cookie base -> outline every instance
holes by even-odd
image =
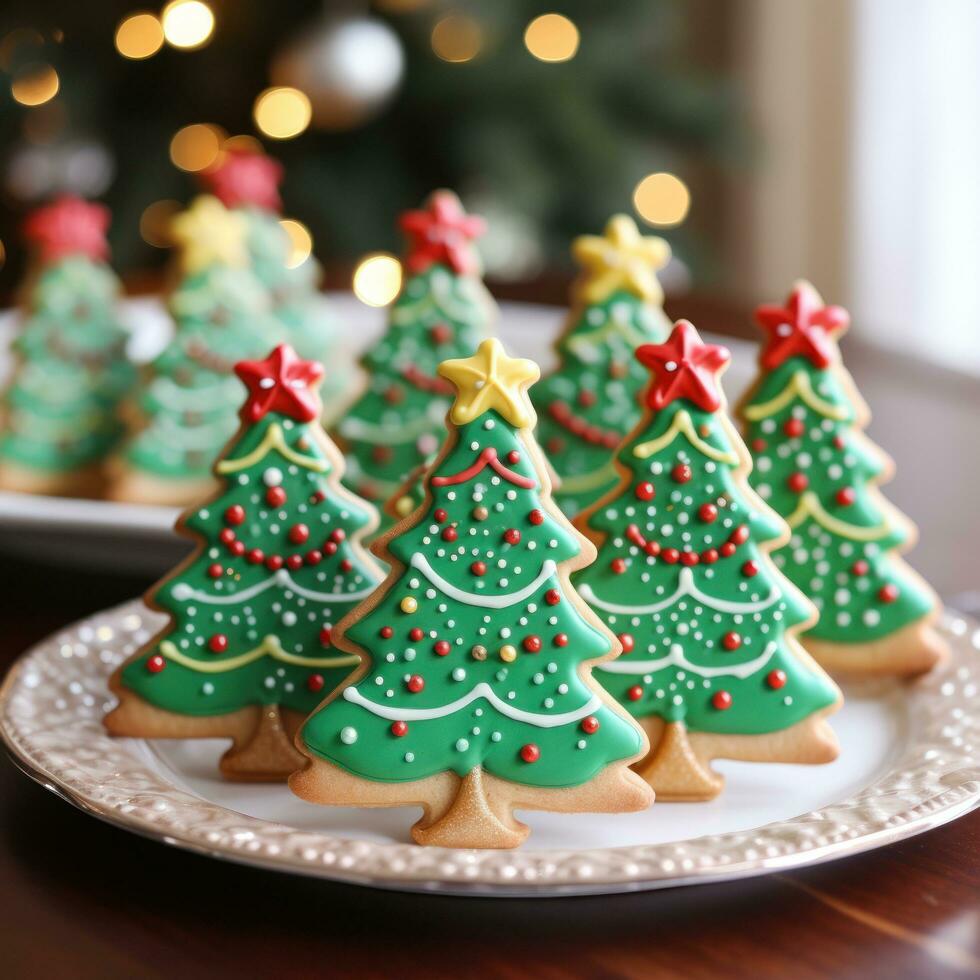
[[[949,647],[932,626],[936,613],[914,622],[886,637],[866,643],[852,644],[835,643],[803,635],[800,639],[807,650],[822,667],[833,674],[859,674],[871,676],[893,675],[903,677],[911,677],[925,673],[949,659]]]
[[[449,771],[408,783],[382,783],[356,776],[321,758],[309,758],[305,768],[289,777],[290,790],[310,802],[327,805],[382,807],[421,805],[424,815],[410,830],[417,844],[458,848],[503,849],[516,847],[527,838],[530,829],[513,817],[514,808],[560,812],[625,812],[646,809],[654,800],[649,786],[622,764],[609,765],[590,781],[578,787],[539,788],[502,780],[477,767],[462,778]]]
[[[99,465],[91,464],[79,469],[60,472],[48,471],[22,466],[6,460],[0,466],[0,489],[31,494],[93,498],[101,497],[104,489],[104,478]]]
[[[784,730],[762,735],[722,735],[688,731],[682,722],[667,723],[655,716],[638,719],[653,747],[645,759],[633,767],[655,790],[658,801],[699,802],[711,800],[724,788],[724,778],[713,770],[710,764],[713,759],[722,758],[744,761],[808,764],[821,764],[833,761],[840,754],[837,738],[825,718],[839,707],[839,702]]]
[[[233,746],[220,758],[219,769],[225,778],[232,781],[251,782],[282,782],[304,763],[304,758],[294,747],[293,740],[304,719],[302,714],[275,706],[249,706],[227,714],[205,717],[190,716],[168,711],[153,705],[128,690],[112,687],[119,699],[119,705],[107,714],[102,722],[112,735],[142,738],[230,738]]]
[[[110,480],[106,494],[107,498],[113,501],[165,506],[187,507],[207,499],[216,490],[216,482],[210,477],[202,479],[170,479],[120,467],[110,467]]]

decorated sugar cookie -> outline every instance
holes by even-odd
[[[246,227],[246,243],[251,269],[271,294],[271,313],[281,321],[286,331],[286,338],[302,357],[326,359],[336,340],[334,328],[318,290],[321,268],[312,254],[297,262],[292,259],[292,244],[280,221],[282,205],[279,190],[284,170],[279,161],[260,152],[243,149],[232,149],[224,152],[214,166],[200,173],[204,187],[227,207],[244,218]],[[333,396],[332,391],[321,390],[321,398],[328,404]],[[324,389],[337,383],[325,378]],[[344,371],[331,373],[342,380]]]
[[[577,590],[621,640],[623,656],[598,668],[595,676],[645,728],[653,748],[637,768],[661,799],[704,800],[716,796],[724,783],[709,762],[720,757],[752,761],[822,763],[836,758],[837,740],[824,718],[840,706],[840,691],[797,643],[796,633],[815,619],[815,610],[775,566],[768,553],[788,539],[787,527],[756,495],[746,482],[751,460],[728,416],[718,377],[731,357],[725,348],[702,343],[693,325],[682,319],[664,344],[640,346],[635,357],[651,374],[642,418],[615,454],[620,484],[576,521],[598,547],[598,560],[574,576]]]
[[[660,237],[641,236],[632,218],[619,214],[610,220],[603,236],[581,236],[573,243],[573,254],[584,270],[574,289],[575,303],[565,327],[557,342],[558,367],[535,388],[533,398],[539,417],[537,437],[561,479],[554,497],[564,512],[572,517],[616,485],[617,477],[613,461],[614,450],[640,416],[639,396],[648,376],[632,355],[640,344],[663,341],[671,326],[662,309],[663,293],[656,274],[670,259],[670,246]]]
[[[105,207],[66,195],[35,211],[25,223],[25,236],[32,253],[33,270],[22,296],[24,312],[13,347],[17,362],[0,407],[0,488],[42,493],[93,494],[101,487],[100,463],[123,433],[115,409],[135,382],[135,371],[124,354],[127,336],[116,315],[120,284],[107,263],[109,212]]]
[[[842,363],[837,342],[850,320],[842,307],[826,307],[809,282],[797,283],[785,306],[761,306],[755,315],[767,336],[760,357],[760,375],[738,408],[755,461],[752,482],[757,492],[790,524],[793,538],[773,558],[782,570],[818,607],[821,619],[802,636],[806,647],[828,670],[907,675],[926,671],[945,656],[945,645],[932,626],[940,606],[934,591],[898,556],[914,544],[915,528],[876,488],[892,474],[892,462],[861,432],[870,419],[868,409]]]
[[[112,496],[117,499],[166,504],[189,504],[212,491],[211,467],[214,459],[235,430],[242,389],[232,370],[236,361],[263,356],[281,337],[282,327],[270,314],[268,292],[249,269],[245,245],[246,225],[244,218],[211,197],[199,197],[187,211],[175,218],[172,234],[180,249],[181,279],[168,302],[176,325],[174,338],[152,364],[136,394],[131,435],[110,467]]]
[[[507,357],[498,341],[486,339],[472,357],[442,362],[437,371],[457,392],[448,418],[449,438],[425,478],[423,506],[371,546],[392,569],[383,585],[340,624],[334,638],[342,650],[365,658],[357,673],[305,722],[297,741],[308,765],[290,779],[290,787],[301,797],[321,804],[371,806],[422,805],[425,814],[411,832],[418,843],[464,847],[513,847],[525,838],[529,830],[514,819],[513,809],[612,812],[642,809],[653,800],[648,786],[627,767],[647,750],[644,735],[591,677],[592,665],[615,656],[619,645],[569,586],[568,574],[593,558],[592,547],[575,532],[551,500],[548,469],[532,435],[535,418],[525,389],[539,377],[535,363]]]
[[[405,212],[400,222],[410,241],[404,264],[405,278],[403,288],[392,308],[387,333],[365,356],[361,363],[368,375],[366,390],[338,423],[335,436],[347,453],[350,483],[361,495],[381,503],[396,493],[410,473],[439,449],[445,414],[452,398],[453,388],[435,372],[440,361],[470,352],[490,331],[496,308],[480,278],[479,260],[473,242],[483,232],[483,219],[465,213],[457,197],[448,190],[435,191],[423,210]]]
[[[320,403],[316,390],[324,371],[318,363],[301,361],[289,346],[280,346],[264,361],[238,363],[235,370],[249,390],[240,430],[214,467],[222,489],[213,499],[182,514],[177,531],[197,540],[198,549],[150,592],[147,603],[171,615],[171,623],[113,675],[110,686],[121,702],[104,720],[112,734],[154,738],[231,738],[234,746],[222,757],[221,770],[228,779],[282,780],[303,761],[290,742],[301,721],[358,663],[357,655],[335,648],[331,631],[343,615],[370,594],[382,576],[359,542],[378,522],[373,508],[341,487],[342,458],[319,424]]]

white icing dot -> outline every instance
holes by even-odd
[[[358,738],[358,732],[353,726],[346,726],[341,730],[340,735],[341,741],[345,744],[350,745],[354,744]]]
[[[283,477],[282,471],[276,467],[268,467],[263,473],[262,478],[265,485],[271,487],[278,486],[282,483]]]
[[[464,738],[459,738],[455,744],[456,749],[461,752],[467,751],[469,747],[469,741]]]
[[[463,681],[466,677],[466,670],[461,667],[456,667],[452,672],[452,676],[455,681]]]

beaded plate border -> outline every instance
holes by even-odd
[[[100,722],[107,705],[106,678],[113,668],[159,626],[162,618],[135,600],[72,625],[33,648],[14,666],[0,690],[0,732],[15,761],[27,774],[78,807],[122,827],[203,854],[289,872],[389,888],[480,895],[555,895],[631,891],[743,877],[834,859],[902,839],[952,820],[980,803],[980,624],[949,612],[940,624],[954,651],[950,664],[910,686],[910,738],[890,771],[849,798],[787,820],[747,830],[661,844],[598,849],[534,851],[533,846],[511,851],[453,850],[357,840],[293,828],[236,813],[177,788],[120,742],[106,736]]]

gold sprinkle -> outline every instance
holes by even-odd
[[[517,650],[513,645],[507,644],[500,648],[499,655],[502,661],[509,663],[517,659]]]
[[[488,654],[487,647],[477,644],[472,647],[471,652],[471,656],[478,661],[483,661],[487,659]]]
[[[411,614],[417,611],[418,607],[418,602],[413,596],[405,596],[400,603],[400,609],[405,613]]]

